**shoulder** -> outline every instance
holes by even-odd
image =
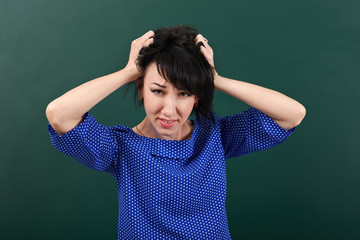
[[[214,121],[211,119],[206,118],[202,116],[200,116],[200,119],[194,118],[190,120],[194,123],[194,135],[195,135],[199,138],[204,139],[208,139],[214,136],[218,132],[220,132],[220,126],[221,128],[220,121],[220,117],[219,117],[214,113],[213,112],[214,117]]]
[[[104,130],[109,133],[113,136],[119,136],[117,137],[123,136],[127,136],[132,133],[132,129],[122,124],[112,125],[104,125],[98,122],[94,116],[88,112],[83,116],[84,121],[79,125],[79,126],[89,131],[96,132],[102,131]]]

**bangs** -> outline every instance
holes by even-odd
[[[197,89],[201,86],[201,73],[194,70],[201,69],[201,67],[198,60],[194,59],[194,57],[190,54],[184,54],[184,52],[179,53],[176,51],[168,52],[167,50],[156,55],[154,59],[156,63],[158,73],[168,82],[172,84],[175,87],[180,90],[185,90],[192,94],[198,95]]]

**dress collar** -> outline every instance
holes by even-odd
[[[191,157],[193,153],[194,143],[196,136],[198,133],[198,127],[199,129],[198,122],[194,119],[189,119],[194,123],[194,127],[191,138],[186,140],[167,140],[163,139],[151,138],[140,135],[136,133],[130,128],[130,134],[136,139],[142,142],[151,154],[157,156],[170,158],[175,159],[182,159]]]

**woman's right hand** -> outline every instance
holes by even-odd
[[[131,72],[132,73],[134,77],[133,81],[137,79],[142,76],[142,74],[138,68],[135,62],[137,59],[140,51],[143,47],[147,47],[151,44],[152,44],[154,40],[153,36],[155,35],[154,31],[151,30],[146,33],[140,37],[132,41],[131,46],[128,63],[127,64],[125,68],[126,70]]]

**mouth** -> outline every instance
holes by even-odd
[[[170,128],[175,125],[176,122],[178,121],[174,120],[160,119],[162,118],[159,119],[161,126],[163,126],[165,128]]]

